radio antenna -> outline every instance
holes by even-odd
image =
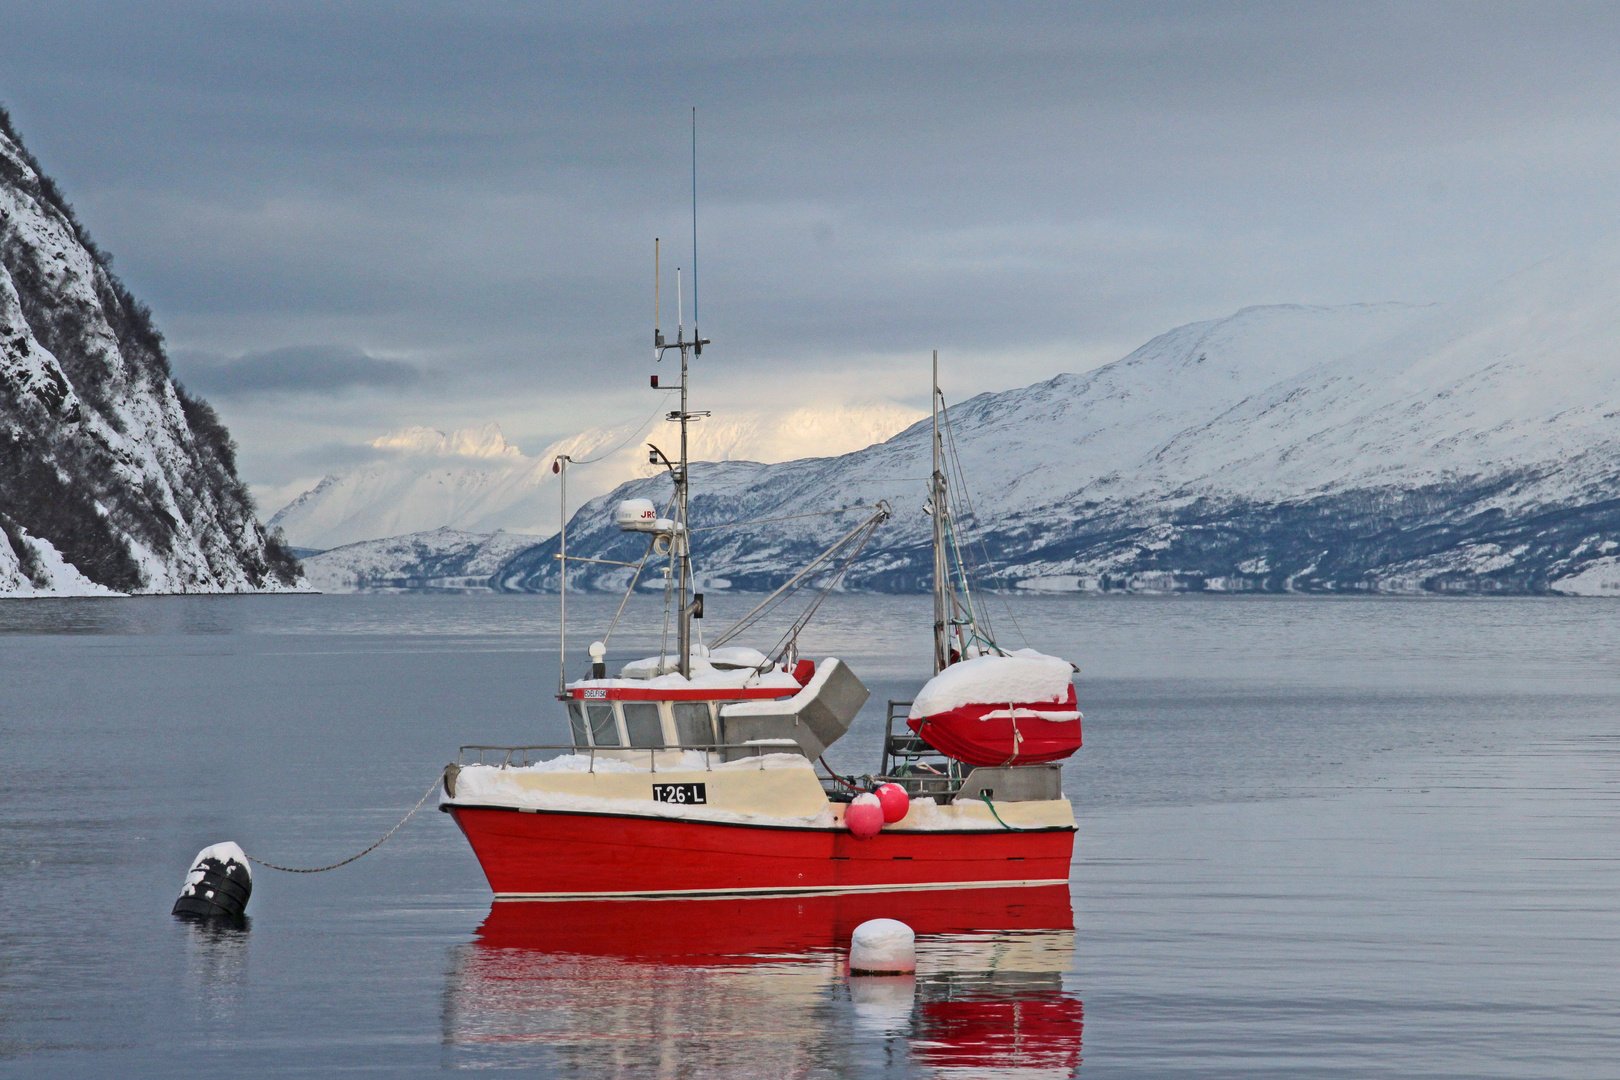
[[[679,636],[679,672],[690,678],[692,618],[702,618],[701,596],[694,594],[688,523],[689,487],[689,424],[710,414],[689,409],[689,363],[710,340],[701,337],[697,329],[697,280],[696,109],[692,108],[691,162],[693,270],[692,275],[694,334],[689,340],[684,333],[684,278],[681,266],[676,269],[677,306],[677,334],[675,342],[665,340],[656,322],[662,316],[660,295],[655,286],[655,352],[659,359],[667,349],[679,349],[681,360],[679,409],[668,413],[666,419],[680,424],[680,450],[678,463],[670,461],[653,447],[653,453],[669,467],[675,490],[671,510],[673,525],[670,534],[669,554],[676,577],[676,592],[680,613]],[[655,277],[661,281],[659,240],[655,237]],[[664,389],[653,376],[652,388]]]
[[[696,158],[696,110],[694,105],[692,109],[691,134],[691,186],[692,208],[692,257],[693,269],[692,278],[694,329],[694,338],[700,340],[698,312],[698,256]],[[694,355],[701,355],[701,342],[695,348]]]
[[[661,282],[660,259],[660,239],[655,236],[655,360],[661,360],[661,347],[663,343],[661,332]]]

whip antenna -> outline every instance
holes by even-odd
[[[696,144],[696,109],[692,108],[691,149],[693,271],[691,277],[693,297],[693,337],[686,338],[684,324],[684,277],[681,266],[676,268],[677,312],[677,335],[674,342],[666,341],[657,322],[661,317],[661,294],[660,241],[655,237],[655,242],[655,309],[655,359],[661,359],[665,351],[672,349],[680,351],[679,409],[667,413],[666,419],[680,424],[680,449],[678,461],[672,461],[655,447],[650,447],[651,462],[668,466],[674,486],[667,553],[672,562],[674,592],[679,605],[679,668],[681,675],[690,677],[693,618],[702,618],[702,596],[694,592],[688,516],[689,496],[689,423],[710,415],[705,411],[692,411],[689,407],[689,363],[709,341],[698,333],[696,256],[697,246]],[[651,377],[651,388],[675,391],[677,387],[660,387],[657,375]]]
[[[693,265],[692,282],[693,292],[694,338],[698,339],[694,349],[694,355],[701,355],[701,336],[698,330],[698,257],[696,155],[696,110],[693,106],[691,128],[691,186],[692,208],[692,261]]]

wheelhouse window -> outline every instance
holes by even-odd
[[[616,747],[622,745],[614,708],[609,702],[588,702],[585,706],[593,745],[600,747]]]
[[[714,703],[714,712],[716,720],[718,743],[723,744],[731,744],[742,740],[731,737],[726,720],[722,714],[725,707],[732,704],[736,704],[740,702],[728,701]]]
[[[621,704],[629,743],[631,747],[654,748],[661,747],[665,744],[659,707],[656,702],[627,702]]]
[[[715,745],[713,723],[708,702],[677,701],[671,704],[677,740],[680,745],[706,747]]]
[[[585,747],[590,745],[587,733],[587,723],[582,703],[576,700],[572,700],[567,703],[567,709],[573,744],[577,747]]]

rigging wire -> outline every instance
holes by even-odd
[[[854,539],[869,524],[871,520],[861,524],[826,550],[802,570],[787,581],[735,624],[717,638],[715,647],[718,647],[760,621],[824,571],[827,563],[841,554]]]
[[[878,510],[877,504],[871,505],[858,505],[832,510],[769,518],[741,521],[718,525],[689,529],[691,533],[711,531],[728,528],[786,521],[822,516],[828,516],[856,510]]]
[[[957,554],[959,571],[964,580],[964,592],[969,599],[969,616],[984,623],[984,639],[998,652],[1003,651],[994,640],[995,633],[988,611],[974,611],[971,604],[972,591],[980,588],[975,568],[961,553],[961,534],[964,527],[969,533],[969,552],[971,553],[971,532],[977,528],[977,514],[973,507],[965,475],[954,440],[954,431],[942,401],[942,411],[949,448],[947,459],[947,470],[953,469],[967,514],[960,523],[952,519],[952,542]],[[979,636],[975,625],[975,636]]]
[[[972,601],[974,583],[970,578],[970,569],[967,561],[962,555],[958,524],[954,516],[947,512],[943,518],[951,548],[956,558],[956,567],[963,594],[962,604],[967,614],[966,625],[971,629],[967,640],[963,641],[963,648],[975,641],[981,641],[997,652],[1003,652],[994,640],[994,631],[987,613],[975,611]],[[941,394],[939,409],[947,437],[949,448],[944,461],[949,487],[959,487],[971,515],[971,502],[967,495],[966,481],[955,446],[948,413]]]
[[[851,483],[884,482],[926,482],[931,479],[929,476],[881,477],[869,477],[852,479],[844,482]]]
[[[718,637],[713,648],[718,648],[771,613],[782,603],[825,571],[828,563],[840,557],[863,532],[868,538],[874,529],[891,515],[891,511],[886,503],[881,503],[870,518],[858,525],[775,591]]]
[[[647,549],[639,563],[635,565],[634,571],[628,583],[625,595],[622,600],[602,639],[604,646],[606,646],[631,596],[648,559],[651,555],[656,538],[649,539]]]
[[[655,409],[630,436],[612,449],[593,458],[581,460],[571,459],[573,465],[586,465],[596,463],[609,457],[623,449],[640,438],[647,428],[665,408],[671,395],[679,391],[671,389],[664,393],[663,398],[660,403]]]
[[[1007,596],[1004,578],[989,555],[983,532],[979,525],[979,518],[963,476],[960,458],[954,439],[954,430],[946,414],[945,419],[946,432],[949,443],[949,459],[955,463],[963,499],[968,512],[970,533],[970,551],[975,539],[985,568],[1001,587],[995,590],[1015,630],[1026,647],[1032,647],[1027,635],[1023,632]]]
[[[875,516],[863,525],[864,532],[813,601],[789,627],[773,647],[772,656],[786,662],[791,651],[793,659],[797,658],[797,638],[824,601],[842,580],[886,516]]]

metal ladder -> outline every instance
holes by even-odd
[[[887,704],[886,729],[881,770],[876,781],[896,783],[904,787],[910,797],[934,796],[942,803],[949,802],[962,787],[966,774],[966,767],[961,763],[944,755],[906,727],[903,710],[908,710],[912,702],[890,700]],[[895,731],[897,717],[901,719],[900,734]]]

